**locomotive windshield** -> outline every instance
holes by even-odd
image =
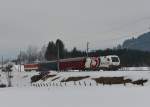
[[[119,62],[119,61],[118,57],[110,57],[112,58],[112,62]]]

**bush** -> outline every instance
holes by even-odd
[[[141,79],[140,80],[134,81],[131,83],[138,85],[142,85],[143,87],[144,83],[145,83],[149,80],[145,80]]]
[[[0,84],[0,88],[5,88],[7,86],[4,84]]]

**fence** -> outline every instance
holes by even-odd
[[[121,67],[123,68],[119,69],[119,71],[150,71],[150,67]]]
[[[57,82],[43,83],[32,83],[31,86],[36,87],[55,87],[53,86],[57,87],[55,86],[61,87],[74,86],[85,86],[83,87],[90,86],[97,86],[100,84],[96,83],[87,82],[83,81],[85,82],[74,82],[70,83],[64,82]]]
[[[31,86],[40,88],[41,87],[67,87],[71,86],[78,87],[88,87],[99,86],[110,85],[114,85],[112,84],[102,84],[94,82],[84,82],[86,81],[82,82],[78,81],[80,82],[74,82],[70,83],[64,82],[57,82],[43,83],[32,83]],[[126,83],[122,84],[117,84],[120,85],[126,86]]]

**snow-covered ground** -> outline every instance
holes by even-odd
[[[0,95],[1,107],[149,107],[150,105],[149,101],[150,97],[150,95],[149,91],[150,87],[145,86],[143,87],[136,87],[112,86],[98,87],[94,86],[96,87],[60,87],[40,88],[13,88],[0,89]]]
[[[90,86],[78,85],[74,85],[73,86],[74,82],[68,82],[66,86],[55,86],[47,86],[39,87],[31,86],[31,82],[30,78],[34,75],[38,75],[38,72],[33,71],[31,72],[24,72],[22,67],[22,72],[18,72],[18,66],[15,66],[12,73],[13,78],[12,79],[11,78],[13,87],[9,88],[0,88],[0,105],[3,107],[58,107],[149,107],[150,105],[149,101],[150,97],[149,88],[150,90],[150,71],[104,71],[106,72],[102,71],[97,72],[93,71],[89,72],[67,72],[57,73],[56,76],[35,82],[34,84],[51,83],[60,83],[60,81],[69,77],[88,76],[90,77],[79,81],[81,82],[81,84],[84,82],[88,83],[92,83],[92,85]],[[129,78],[133,80],[142,79],[146,79],[149,81],[143,86],[139,85],[127,84],[125,87],[123,84],[117,85],[107,85],[103,86],[102,84],[96,85],[95,81],[91,79],[93,78],[104,77],[119,77],[122,76],[128,79]],[[7,85],[6,73],[2,72],[0,72],[1,75],[0,78],[1,83],[6,83]],[[56,78],[60,77],[54,81],[51,81]]]

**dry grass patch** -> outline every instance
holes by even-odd
[[[44,76],[40,79],[44,81],[45,81],[49,78],[55,77],[57,75],[47,75],[45,76]]]
[[[73,81],[77,81],[91,77],[89,76],[80,76],[78,77],[69,77],[66,79],[60,81],[62,82],[66,82]]]
[[[60,78],[61,77],[57,77],[53,79],[50,81],[54,81]]]
[[[40,80],[46,81],[48,78],[51,78],[57,75],[35,75],[31,77],[31,83],[36,82]]]
[[[107,85],[116,84],[124,84],[124,86],[127,82],[128,83],[139,85],[142,85],[143,87],[144,83],[145,83],[149,80],[144,79],[146,80],[141,79],[134,81],[133,81],[130,79],[124,79],[124,77],[101,77],[97,78],[94,78],[92,79],[96,81],[96,83],[104,84],[102,85],[109,84]]]
[[[93,81],[94,79],[97,83],[104,84],[110,84],[108,85],[115,84],[121,84],[130,83],[133,81],[130,79],[124,79],[124,77],[101,77],[99,78],[93,78]]]
[[[31,83],[39,81],[42,77],[42,75],[35,75],[31,77]]]

